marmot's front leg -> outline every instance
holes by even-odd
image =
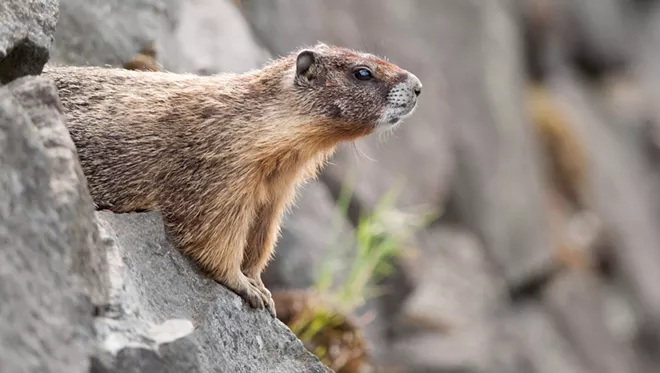
[[[262,282],[261,275],[273,254],[276,241],[279,234],[281,215],[284,207],[280,200],[263,205],[255,211],[254,219],[250,228],[242,268],[243,272],[252,280],[259,285],[260,289],[268,301],[267,307],[274,317],[276,315],[275,305],[270,292]]]
[[[161,207],[166,230],[173,241],[183,252],[194,260],[218,282],[236,293],[246,300],[253,308],[262,309],[266,307],[268,299],[262,293],[260,284],[252,279],[248,278],[241,270],[246,240],[252,213],[249,207],[238,205],[212,206],[205,208],[203,204],[197,204],[189,200],[183,204],[170,201],[171,205]]]

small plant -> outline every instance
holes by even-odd
[[[409,241],[418,230],[424,228],[436,214],[419,214],[403,212],[395,207],[396,200],[400,187],[396,187],[384,195],[372,212],[361,217],[355,229],[355,235],[345,242],[337,241],[338,248],[327,251],[331,254],[324,262],[315,286],[315,290],[323,294],[333,294],[333,299],[345,312],[351,312],[365,304],[367,300],[381,293],[373,283],[385,278],[392,273],[393,269],[392,263],[395,258],[407,254],[411,250],[405,250],[409,245]],[[355,253],[349,264],[348,272],[344,280],[338,286],[333,286],[333,278],[335,273],[342,270],[342,258],[351,247],[355,247]],[[337,216],[345,217],[351,196],[349,183],[345,183],[339,198],[338,207],[342,214]]]
[[[339,373],[357,372],[358,367],[366,358],[366,349],[364,341],[359,332],[359,328],[352,315],[370,299],[383,293],[374,283],[393,273],[393,260],[407,252],[408,241],[416,231],[425,227],[437,214],[420,214],[406,213],[395,208],[396,197],[400,188],[394,188],[382,198],[374,210],[360,218],[355,229],[355,234],[342,240],[340,236],[342,219],[346,219],[351,193],[350,181],[343,184],[337,204],[338,212],[335,216],[334,227],[335,237],[333,241],[334,248],[327,251],[331,254],[325,259],[312,291],[307,294],[312,301],[308,302],[288,324],[292,331],[300,338],[310,351],[314,353],[326,364]],[[336,285],[334,279],[338,271],[348,271],[341,282]],[[347,256],[350,257],[347,266],[342,264]],[[350,249],[354,249],[354,254],[348,255]]]

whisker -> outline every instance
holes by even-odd
[[[356,142],[352,142],[352,146],[354,150],[357,154],[359,154],[368,160],[373,162],[377,163],[377,161],[371,158],[359,148]]]

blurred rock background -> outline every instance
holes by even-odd
[[[395,186],[402,186],[395,208],[403,212],[431,209],[442,214],[412,237],[394,263],[394,272],[379,282],[385,292],[353,311],[362,337],[369,355],[355,365],[329,364],[338,372],[411,372],[601,373],[656,372],[660,364],[660,129],[660,2],[651,0],[191,0],[60,0],[60,12],[48,63],[138,68],[146,63],[156,69],[207,75],[225,71],[244,72],[293,49],[321,41],[376,53],[415,73],[425,85],[418,112],[392,135],[361,140],[354,146],[342,146],[319,180],[304,187],[296,208],[288,215],[274,262],[269,267],[264,281],[281,299],[283,310],[294,304],[287,296],[312,289],[336,246],[335,238],[353,238],[362,221]],[[112,228],[120,241],[141,218],[100,215],[101,223]],[[350,180],[354,188],[347,215],[337,207],[342,188]],[[350,252],[340,260],[351,262]]]

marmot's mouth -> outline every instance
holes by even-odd
[[[377,124],[377,129],[391,129],[399,124],[412,115],[416,109],[418,105],[416,100],[411,103],[407,105],[399,105],[392,107],[387,108],[381,117]]]

